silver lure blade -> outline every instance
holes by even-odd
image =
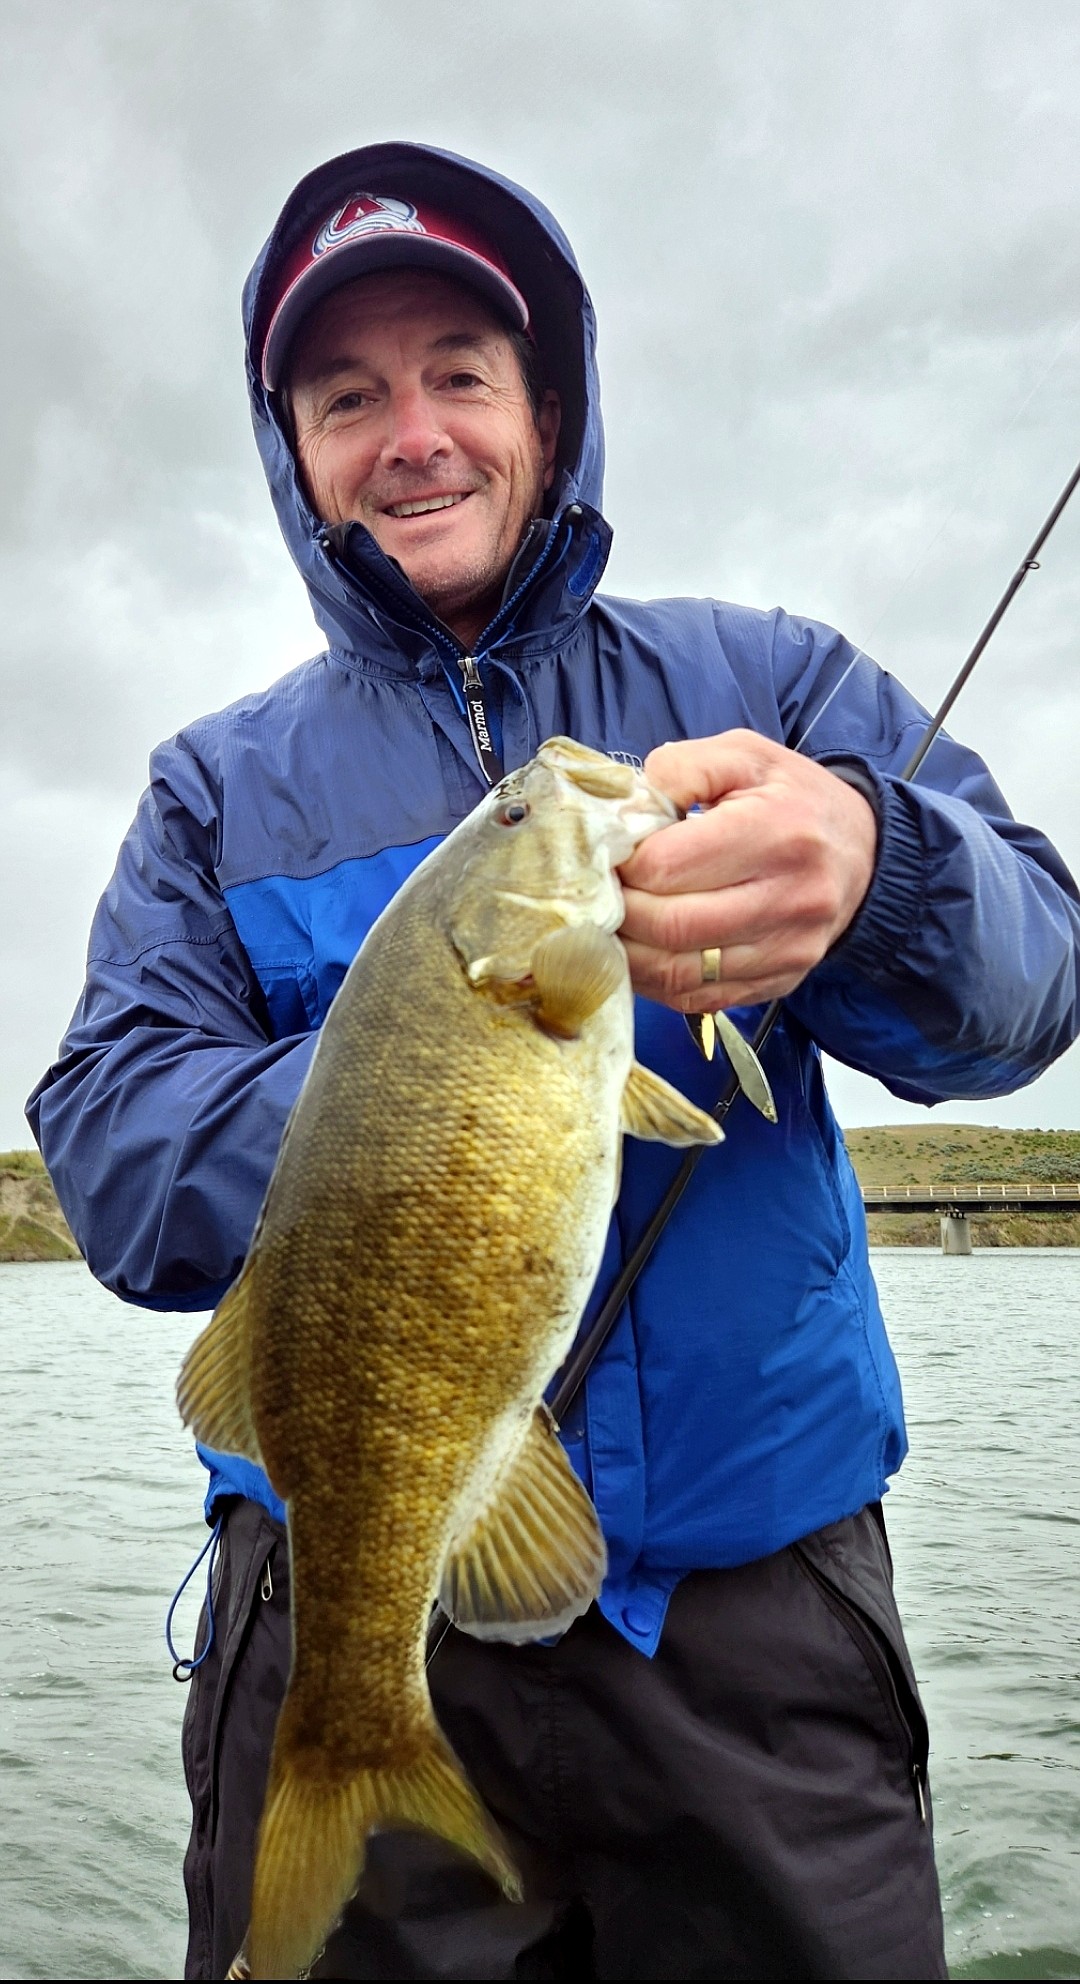
[[[744,1095],[768,1122],[777,1123],[778,1115],[769,1082],[756,1052],[725,1012],[719,1009],[716,1013],[687,1015],[686,1021],[692,1036],[707,1061],[713,1059],[717,1034]]]

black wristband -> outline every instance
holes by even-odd
[[[825,758],[817,761],[861,794],[867,801],[874,813],[880,839],[884,811],[880,784],[875,774],[861,761],[853,758],[831,759]]]

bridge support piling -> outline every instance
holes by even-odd
[[[965,1257],[972,1255],[972,1242],[970,1221],[965,1214],[949,1213],[940,1215],[941,1246],[943,1254],[948,1256]]]

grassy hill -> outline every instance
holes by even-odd
[[[919,1124],[852,1129],[844,1135],[859,1180],[863,1186],[932,1186],[944,1183],[1080,1183],[1080,1131],[1012,1130],[950,1123],[934,1126]],[[978,1214],[971,1219],[975,1246],[1065,1245],[1080,1246],[1080,1211],[1008,1215]],[[870,1214],[868,1222],[872,1244],[940,1244],[937,1216]]]
[[[1080,1183],[1080,1131],[1013,1130],[951,1124],[934,1127],[921,1124],[851,1129],[844,1134],[860,1182],[866,1186],[931,1186],[947,1182]],[[80,1255],[36,1150],[18,1150],[0,1154],[0,1262],[70,1260]],[[976,1214],[971,1221],[976,1246],[1059,1245],[1080,1246],[1079,1212],[1007,1215]],[[868,1222],[872,1244],[939,1245],[937,1217],[871,1214]]]
[[[58,1204],[53,1189],[37,1151],[18,1150],[0,1154],[0,1262],[31,1262],[79,1259],[79,1251]]]

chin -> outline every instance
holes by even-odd
[[[463,569],[459,562],[453,570],[434,569],[417,562],[411,567],[402,560],[403,568],[411,584],[430,609],[441,618],[447,619],[458,613],[475,609],[489,598],[496,599],[499,588],[499,573],[486,562]]]

